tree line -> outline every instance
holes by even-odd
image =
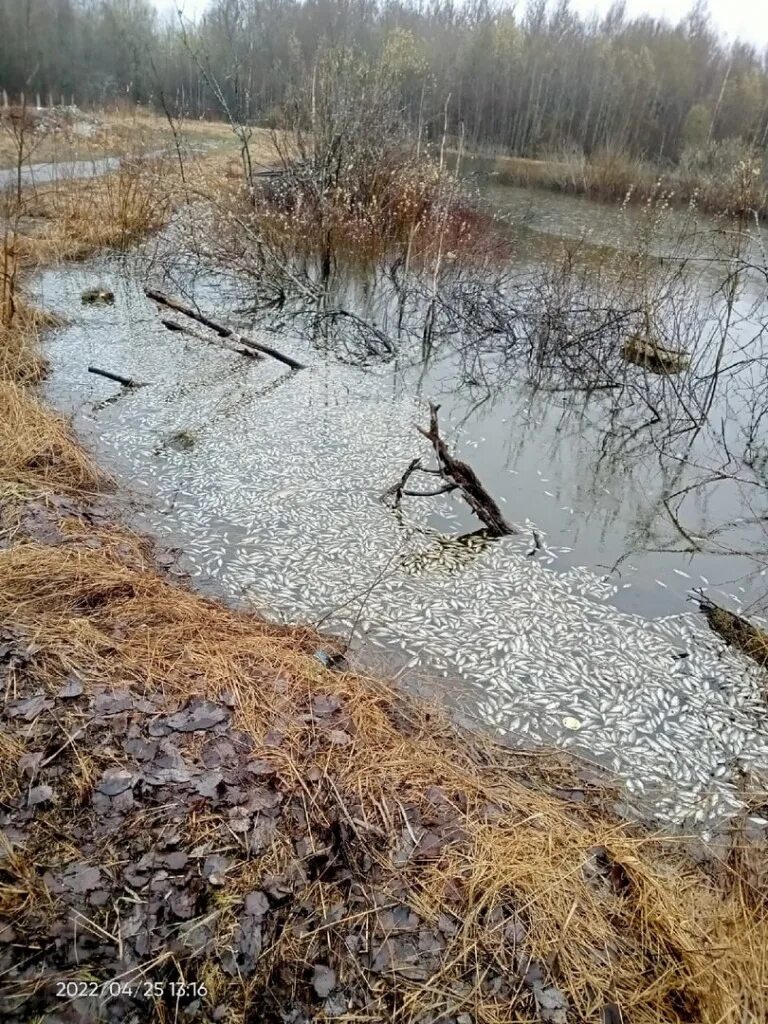
[[[620,1],[603,18],[578,16],[566,0],[530,0],[524,9],[475,0],[213,0],[196,22],[173,14],[162,16],[148,0],[0,0],[0,86],[12,97],[24,94],[89,105],[125,98],[192,117],[228,116],[240,122],[273,126],[290,118],[296,94],[307,87],[325,53],[342,49],[396,74],[403,120],[429,138],[462,132],[468,146],[494,148],[517,155],[536,157],[566,151],[583,153],[618,152],[663,164],[680,162],[688,153],[736,140],[742,146],[764,149],[768,135],[768,54],[740,41],[727,46],[715,32],[702,2],[676,25],[645,16],[629,17]]]

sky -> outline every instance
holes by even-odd
[[[733,40],[737,38],[762,48],[768,45],[768,0],[709,0],[709,8],[713,25],[722,34]],[[625,0],[628,16],[647,14],[674,22],[679,21],[692,7],[692,0]],[[610,7],[613,0],[572,0],[572,7],[584,15],[596,10],[603,15]]]
[[[738,38],[762,48],[768,46],[768,0],[708,0],[713,24],[718,31],[732,40]],[[631,16],[645,13],[675,22],[679,21],[691,8],[693,0],[626,0],[627,13]],[[580,13],[587,15],[595,11],[603,15],[612,5],[613,0],[572,0],[572,7]],[[205,8],[208,0],[179,0],[186,14],[193,17]],[[175,0],[154,0],[159,9],[175,8]],[[523,7],[526,0],[519,0],[518,6]]]

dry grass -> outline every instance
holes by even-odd
[[[34,224],[34,231],[19,234],[16,239],[17,257],[24,268],[65,260],[79,260],[102,248],[126,249],[148,233],[159,228],[167,221],[178,189],[178,182],[172,168],[165,170],[159,161],[126,165],[117,172],[94,180],[72,181],[62,185],[39,188],[24,196],[22,229],[25,223]]]
[[[41,379],[45,371],[45,363],[40,354],[39,335],[41,329],[51,325],[51,319],[41,312],[28,305],[18,295],[13,303],[4,304],[0,316],[0,380],[10,380],[25,384],[35,383]]]
[[[67,162],[116,156],[138,158],[174,146],[174,135],[168,122],[164,117],[143,108],[127,106],[123,109],[115,108],[102,109],[72,115],[57,107],[53,114],[53,125],[48,111],[37,112],[34,108],[28,108],[22,124],[19,108],[11,108],[7,114],[0,109],[0,168],[16,166],[18,155],[18,138],[21,133],[24,139],[24,163]],[[229,126],[223,122],[184,120],[176,124],[177,133],[188,146],[222,149],[234,147],[236,141]]]
[[[397,258],[409,265],[459,260],[466,262],[500,258],[507,249],[492,220],[482,209],[477,196],[471,194],[454,177],[426,159],[417,159],[395,150],[374,162],[350,156],[342,172],[325,183],[322,173],[310,164],[285,162],[284,173],[268,182],[258,192],[252,217],[265,243],[326,260],[340,259],[371,264],[386,258]]]
[[[0,380],[0,406],[4,410],[0,422],[0,478],[5,482],[64,493],[95,490],[104,479],[72,436],[69,426],[63,419],[53,414],[22,386],[12,381]]]

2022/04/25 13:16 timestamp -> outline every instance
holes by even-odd
[[[193,982],[130,981],[117,979],[110,981],[60,981],[56,983],[56,994],[58,998],[71,999],[87,997],[114,998],[123,996],[148,999],[169,997],[174,999],[203,997],[207,995],[206,985]]]

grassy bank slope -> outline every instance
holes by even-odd
[[[24,109],[17,107],[0,108],[0,169],[17,167],[21,142],[23,164],[96,160],[108,157],[139,156],[175,147],[175,131],[187,147],[230,151],[236,148],[236,142],[228,123],[197,120],[174,122],[173,129],[169,121],[140,107],[127,106],[88,112],[63,107],[36,109],[33,105]]]

